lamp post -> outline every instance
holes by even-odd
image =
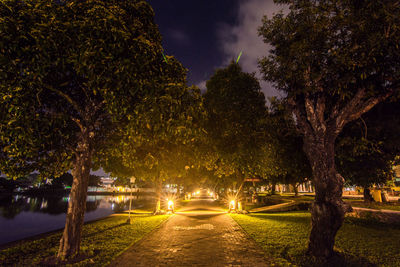
[[[130,195],[129,210],[129,214],[128,223],[131,224],[131,211],[132,195],[132,184],[134,184],[136,179],[135,177],[131,177],[130,180]]]

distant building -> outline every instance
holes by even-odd
[[[114,179],[109,177],[102,177],[101,176],[100,181],[103,187],[108,188],[109,188],[113,187]]]

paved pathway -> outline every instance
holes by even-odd
[[[231,217],[214,205],[212,200],[192,200],[186,208],[174,215],[158,229],[131,247],[109,266],[269,266],[262,250],[240,227]]]

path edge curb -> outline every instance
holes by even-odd
[[[112,263],[118,259],[118,257],[124,253],[130,248],[135,245],[140,243],[141,242],[147,237],[160,228],[176,214],[172,214],[165,220],[158,225],[150,231],[144,235],[139,239],[135,241],[130,244],[124,249],[117,253],[113,259],[105,265],[102,266],[108,266],[110,267],[115,265],[111,265]]]

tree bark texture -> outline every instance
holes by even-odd
[[[313,94],[306,93],[297,99],[293,98],[288,98],[288,103],[296,118],[296,125],[299,131],[303,135],[304,149],[312,168],[313,175],[313,182],[315,189],[315,200],[312,206],[312,228],[308,248],[308,253],[320,259],[327,259],[334,255],[333,246],[334,248],[335,235],[343,223],[345,212],[351,211],[350,205],[346,204],[342,201],[342,194],[344,179],[336,170],[335,165],[335,152],[334,147],[336,138],[347,123],[356,119],[379,103],[387,98],[391,94],[385,93],[376,97],[369,97],[364,89],[359,89],[355,95],[343,106],[338,103],[327,108],[325,95],[322,86],[320,91]],[[315,81],[310,79],[309,73],[305,73],[305,77],[310,80],[308,86],[310,87]]]
[[[342,200],[342,193],[344,180],[342,176],[336,172],[334,157],[334,147],[335,137],[321,137],[319,138],[305,138],[305,151],[310,161],[313,172],[313,180],[316,192],[315,200],[312,206],[312,228],[308,248],[309,253],[319,258],[329,258],[333,256],[333,249],[336,234],[343,222],[346,209],[346,205]]]
[[[297,183],[293,183],[292,185],[294,192],[296,198],[298,195],[298,184]]]
[[[274,195],[276,192],[276,184],[274,181],[271,186],[271,195]]]
[[[84,221],[84,215],[86,207],[86,202],[88,185],[91,166],[91,154],[90,139],[88,131],[85,129],[81,134],[76,153],[74,167],[72,171],[73,179],[68,206],[65,228],[64,229],[63,235],[60,241],[60,245],[57,257],[63,259],[64,259],[74,256],[79,253],[82,229]]]

